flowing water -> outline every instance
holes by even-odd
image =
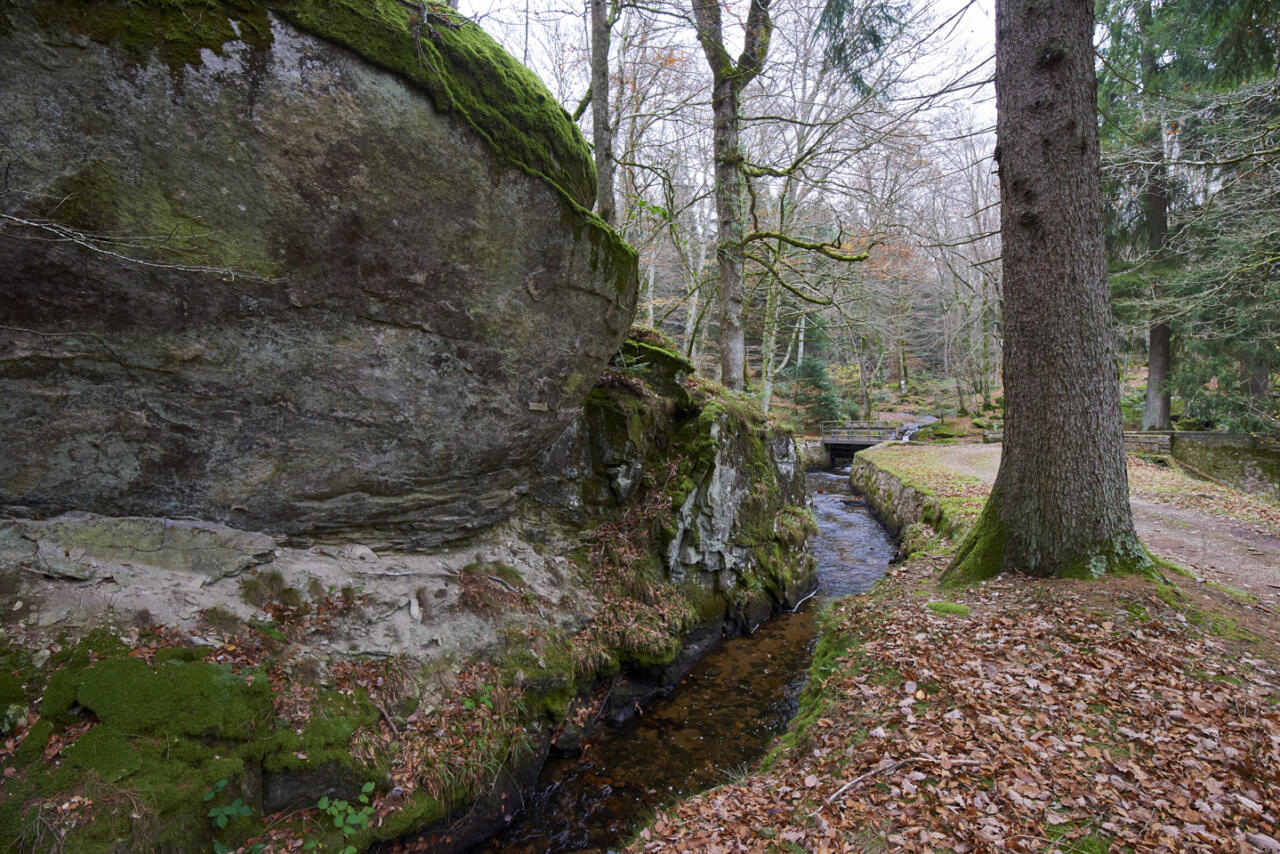
[[[542,770],[536,789],[509,828],[472,851],[532,853],[605,850],[622,842],[640,821],[665,803],[731,779],[759,759],[773,738],[784,731],[794,713],[816,636],[817,603],[825,598],[867,591],[884,572],[896,550],[889,535],[848,488],[847,471],[809,473],[807,482],[820,533],[811,544],[818,561],[819,591],[795,613],[782,614],[766,622],[753,636],[729,639],[705,655],[666,698],[649,702],[642,714],[621,728],[600,727],[581,756],[551,759]]]

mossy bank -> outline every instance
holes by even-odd
[[[883,444],[855,455],[850,470],[850,483],[855,492],[865,496],[869,504],[900,537],[903,557],[941,544],[933,542],[936,537],[948,542],[958,542],[973,524],[985,503],[988,488],[980,479],[932,463],[932,448],[915,445]]]
[[[576,751],[594,724],[622,720],[650,696],[669,689],[698,655],[725,634],[747,631],[812,589],[814,568],[804,542],[812,530],[793,442],[744,399],[689,376],[689,366],[651,333],[639,332],[587,396],[581,415],[535,466],[540,473],[509,524],[434,552],[400,553],[357,545],[296,548],[205,524],[162,548],[144,551],[152,530],[137,519],[14,520],[0,535],[8,638],[0,694],[7,729],[0,764],[13,769],[0,796],[0,836],[20,850],[192,852],[263,843],[269,851],[294,839],[361,848],[414,831],[441,851],[475,842],[506,822],[549,750]],[[348,803],[355,821],[340,832],[318,805]],[[191,551],[222,555],[226,571],[191,565]]]

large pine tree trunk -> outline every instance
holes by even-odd
[[[947,572],[953,582],[1013,571],[1042,576],[1097,576],[1109,570],[1143,567],[1148,562],[1134,532],[1129,502],[1104,253],[1092,41],[1093,5],[1082,0],[997,0],[997,131],[1003,252],[1005,399],[1004,444],[1000,468],[987,506]]]

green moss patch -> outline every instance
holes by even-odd
[[[950,565],[939,580],[943,586],[960,586],[992,578],[999,574],[1003,567],[1005,534],[1004,525],[992,503],[989,503],[957,551]]]
[[[389,0],[138,0],[89,4],[62,2],[33,4],[40,24],[49,30],[86,36],[98,42],[114,44],[139,63],[157,57],[178,74],[186,66],[201,64],[203,50],[224,54],[227,43],[242,42],[260,50],[271,46],[270,12],[278,13],[302,29],[348,49],[369,62],[410,81],[428,95],[438,110],[457,116],[484,140],[498,160],[548,180],[577,205],[588,208],[595,196],[595,166],[580,131],[535,74],[512,58],[484,31],[443,4],[426,3],[426,20],[412,6]]]
[[[546,178],[581,206],[590,206],[595,194],[595,167],[580,131],[533,73],[517,62],[480,28],[442,4],[428,4],[425,22],[409,8],[393,0],[310,0],[279,3],[278,7],[293,23],[326,39],[350,48],[364,59],[419,84],[440,111],[458,115],[486,141],[499,160]]]
[[[970,606],[964,604],[945,601],[930,601],[925,606],[933,613],[944,616],[968,616],[971,610]]]
[[[153,669],[134,657],[103,661],[88,668],[79,676],[76,697],[82,707],[92,710],[105,725],[132,733],[163,733],[188,736],[210,736],[239,740],[246,740],[269,722],[271,713],[270,691],[263,676],[232,674],[229,669],[214,664],[173,662]]]

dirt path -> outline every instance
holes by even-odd
[[[1261,503],[1260,512],[1267,511],[1266,501],[1233,491],[1229,501],[1222,493],[1224,489],[1169,470],[1158,472],[1159,483],[1148,477],[1148,466],[1131,465],[1131,501],[1137,533],[1154,554],[1189,568],[1201,578],[1253,594],[1266,609],[1280,612],[1280,530],[1254,518],[1238,518],[1229,514],[1239,505],[1251,510],[1253,504]],[[929,447],[937,462],[954,471],[992,484],[999,467],[1000,444],[964,444]],[[1185,500],[1210,501],[1217,512],[1179,505]],[[1185,479],[1184,489],[1169,480],[1180,477]]]

